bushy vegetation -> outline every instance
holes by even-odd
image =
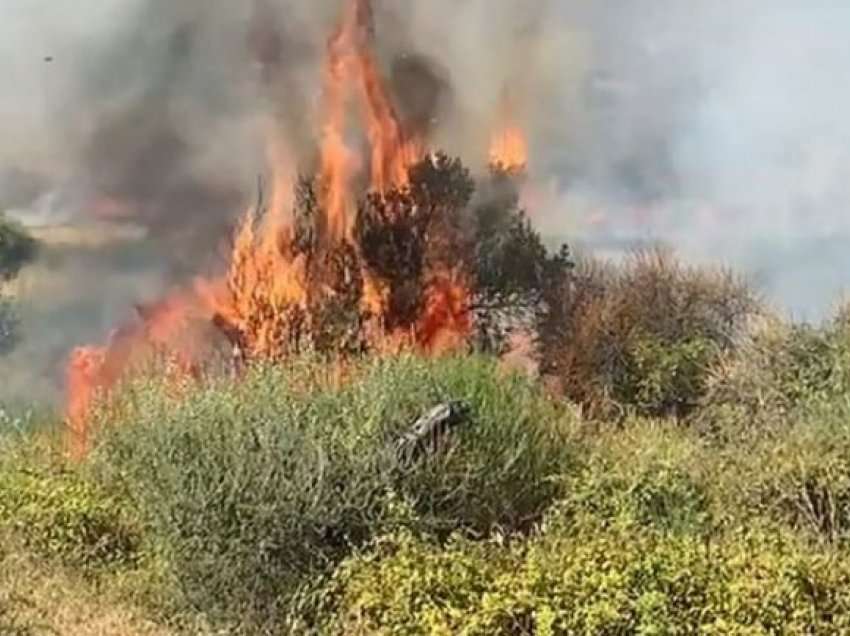
[[[9,352],[17,343],[19,336],[19,317],[13,298],[6,293],[4,285],[14,278],[25,264],[35,257],[36,242],[19,226],[4,219],[0,212],[0,356]]]
[[[1,413],[0,462],[0,539],[46,568],[69,568],[83,577],[77,585],[120,592],[122,602],[141,607],[171,633],[486,634],[832,634],[850,631],[850,386],[847,375],[850,333],[844,313],[819,326],[789,325],[766,314],[748,289],[729,275],[686,268],[658,252],[615,266],[580,265],[536,297],[541,304],[543,372],[562,380],[554,393],[541,379],[510,374],[495,356],[358,358],[296,357],[282,363],[250,366],[238,381],[229,376],[176,381],[151,372],[102,400],[93,419],[95,447],[85,462],[70,465],[58,451],[54,436],[38,416]],[[466,419],[412,462],[395,444],[418,417],[438,403],[462,404]],[[0,576],[0,625],[23,634],[32,628],[31,612]]]
[[[721,354],[732,349],[737,334],[750,314],[758,309],[757,300],[748,287],[729,273],[685,266],[664,249],[638,252],[621,264],[590,261],[581,262],[559,294],[550,299],[553,308],[541,331],[544,371],[556,377],[565,395],[582,406],[589,416],[600,418],[619,417],[631,412],[654,416],[684,416],[695,408],[706,391],[710,368]]]
[[[99,481],[113,492],[124,493],[134,508],[144,511],[144,523],[173,568],[171,574],[185,607],[203,607],[226,622],[250,620],[259,625],[276,616],[317,577],[327,574],[354,548],[401,527],[439,537],[458,532],[471,537],[484,536],[497,529],[508,533],[528,531],[557,497],[557,478],[576,460],[570,443],[571,421],[564,409],[544,399],[530,381],[515,376],[502,378],[494,362],[472,357],[438,361],[402,357],[340,367],[341,380],[330,383],[321,364],[302,361],[291,366],[256,368],[240,384],[222,383],[195,389],[187,396],[175,396],[166,384],[155,382],[133,386],[101,412],[102,442],[89,462]],[[408,465],[396,452],[394,443],[424,411],[446,399],[468,404],[468,419],[439,454]]]
[[[576,529],[550,528],[527,544],[459,541],[443,546],[405,535],[388,537],[367,554],[353,559],[336,573],[336,614],[330,632],[356,634],[671,634],[765,634],[842,633],[850,627],[849,564],[828,553],[808,548],[785,534],[766,528],[718,537],[710,544],[698,536],[669,534],[633,527],[617,526],[602,533],[594,526]]]
[[[3,455],[0,459],[0,537],[15,537],[21,539],[26,548],[41,556],[80,569],[100,569],[132,564],[137,557],[140,540],[138,530],[118,500],[108,495],[78,472],[56,458],[54,449],[35,446],[22,450],[18,442],[7,442],[1,447]],[[34,456],[37,451],[40,457],[37,461]]]
[[[847,394],[850,383],[850,322],[841,314],[819,326],[805,324],[787,324],[775,319],[765,319],[753,325],[734,350],[727,353],[713,368],[702,406],[695,419],[702,428],[724,434],[741,436],[756,433],[761,429],[776,428],[794,421],[796,414],[810,406],[813,401],[829,402]],[[716,428],[721,421],[728,424],[722,431]]]

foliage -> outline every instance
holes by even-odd
[[[279,616],[305,586],[316,581],[353,548],[401,526],[444,537],[455,531],[480,536],[499,526],[509,532],[530,528],[557,496],[556,476],[568,470],[573,458],[566,415],[522,378],[501,376],[494,362],[473,358],[432,361],[405,357],[339,366],[339,382],[332,381],[322,361],[295,360],[286,366],[255,368],[238,386],[226,381],[192,389],[186,394],[155,382],[134,386],[100,413],[104,437],[91,462],[98,479],[113,492],[126,493],[145,516],[148,535],[163,549],[184,606],[205,609],[222,621],[260,624]],[[448,398],[469,404],[471,417],[438,455],[407,467],[394,452],[394,442],[423,411]]]
[[[0,636],[32,636],[35,632],[31,624],[21,618],[17,609],[18,599],[12,598],[4,598],[0,595]]]
[[[557,378],[565,395],[582,406],[591,417],[617,416],[632,409],[640,414],[683,416],[694,409],[706,390],[709,366],[723,352],[733,348],[737,334],[747,316],[758,308],[756,299],[747,286],[726,272],[686,267],[662,250],[638,253],[621,265],[587,261],[579,265],[553,304],[552,318],[541,327],[544,372]]]
[[[3,294],[2,288],[0,288],[0,356],[9,353],[15,346],[19,339],[19,331],[20,323],[14,302]]]
[[[78,475],[60,468],[38,470],[33,465],[17,467],[9,464],[0,469],[0,533],[10,534],[23,542],[26,547],[44,556],[84,569],[131,565],[137,557],[140,541],[137,531],[119,502],[103,493]]]
[[[840,633],[850,627],[850,569],[846,560],[804,546],[789,536],[769,528],[754,528],[716,537],[711,543],[695,535],[675,535],[634,527],[617,527],[604,531],[592,524],[568,532],[556,524],[539,537],[525,544],[457,541],[444,548],[404,533],[378,542],[372,550],[349,561],[335,574],[333,600],[338,616],[329,632],[359,634],[694,634]]]
[[[485,350],[500,351],[509,333],[517,327],[544,332],[546,324],[557,319],[557,304],[574,266],[569,249],[565,244],[555,253],[549,252],[520,205],[516,180],[512,174],[493,168],[489,179],[481,182],[473,210],[474,218],[473,238],[469,253],[475,253],[475,267],[477,287],[476,316],[480,340]]]
[[[840,316],[821,326],[798,324],[787,325],[774,320],[762,324],[719,360],[712,372],[701,409],[695,415],[694,420],[702,430],[725,436],[741,437],[750,434],[757,434],[760,429],[794,421],[796,411],[813,401],[831,400],[847,395],[850,387],[850,325]]]
[[[565,523],[591,516],[604,525],[633,524],[673,532],[709,531],[714,523],[712,492],[707,476],[699,470],[709,468],[704,464],[700,466],[691,463],[703,459],[689,439],[676,440],[677,435],[670,427],[656,431],[634,422],[634,433],[622,434],[628,439],[616,439],[616,435],[603,435],[592,443],[593,452],[589,453],[583,469],[564,477],[564,496],[557,506],[558,514]]]
[[[468,171],[459,160],[439,154],[425,159],[410,168],[410,184],[387,192],[368,194],[359,206],[355,234],[357,244],[370,271],[388,287],[390,329],[411,327],[421,314],[430,275],[436,272],[459,270],[468,276],[471,266],[465,255],[469,254],[469,246],[463,231],[464,217],[475,186]]]
[[[839,633],[850,627],[849,564],[826,552],[812,551],[785,534],[759,528],[718,536],[711,544],[694,535],[672,535],[639,528],[615,528],[605,531],[591,526],[568,534],[556,527],[526,544],[456,542],[444,549],[402,533],[378,543],[373,550],[347,562],[336,574],[333,598],[338,612],[333,633],[376,634],[765,634]]]
[[[0,281],[9,280],[15,277],[23,265],[34,258],[36,250],[36,242],[24,230],[21,226],[5,219],[0,214]]]
[[[735,465],[726,478],[726,505],[748,513],[777,520],[816,540],[842,546],[850,545],[850,437],[850,401],[846,397],[840,400],[834,399],[797,410],[792,423],[763,431],[757,436],[733,438]]]

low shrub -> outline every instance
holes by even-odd
[[[297,360],[286,366],[253,368],[239,384],[225,381],[178,392],[159,381],[130,387],[99,414],[105,428],[91,462],[100,480],[113,491],[127,494],[145,514],[150,535],[159,541],[185,604],[206,610],[221,622],[263,624],[276,619],[307,584],[329,571],[354,547],[401,526],[444,537],[453,532],[485,534],[498,527],[509,533],[530,527],[558,495],[557,476],[568,470],[573,459],[565,415],[524,378],[503,376],[494,362],[475,358],[429,360],[403,357],[348,364],[339,372],[340,381],[328,380],[333,367],[316,360]],[[459,400],[469,405],[469,419],[451,438],[444,451],[408,467],[394,451],[394,441],[427,409],[445,400]]]
[[[582,406],[588,415],[595,418],[615,417],[631,411],[641,415],[661,416],[665,415],[684,416],[696,407],[705,391],[709,367],[720,354],[733,348],[738,331],[748,315],[759,307],[756,297],[746,285],[727,272],[686,267],[663,249],[639,253],[619,265],[590,261],[580,263],[559,301],[563,306],[557,320],[545,325],[542,334],[543,371],[557,378],[565,395]]]
[[[780,521],[818,541],[847,545],[850,538],[850,423],[850,400],[837,401],[833,399],[816,405],[809,405],[805,411],[796,413],[792,424],[781,429],[781,434],[763,434],[731,453],[736,468],[722,479],[727,482],[725,500],[728,504],[748,513]]]
[[[62,563],[87,571],[100,568],[131,565],[137,560],[141,541],[138,532],[121,503],[71,471],[42,469],[34,467],[6,467],[0,468],[0,532],[13,536],[29,549],[45,557],[59,559]]]
[[[763,430],[793,423],[796,412],[811,402],[829,400],[847,395],[850,388],[850,323],[840,317],[819,327],[803,324],[788,325],[777,321],[769,321],[741,342],[738,349],[727,354],[714,366],[700,410],[694,413],[694,421],[704,431],[739,439]]]
[[[710,542],[693,535],[673,535],[635,527],[603,529],[592,525],[567,532],[555,525],[542,536],[524,544],[498,542],[474,543],[460,539],[445,549],[407,534],[392,536],[345,563],[336,573],[325,601],[335,616],[327,627],[328,633],[367,634],[537,634],[835,634],[850,630],[850,563],[838,555],[809,549],[787,535],[770,528],[758,528],[720,536]]]
[[[645,422],[633,422],[625,431],[599,435],[592,443],[581,470],[564,477],[564,496],[557,506],[558,513],[564,522],[573,521],[577,522],[590,516],[603,526],[631,524],[672,532],[710,531],[715,518],[711,487],[710,468],[700,448],[690,439],[670,426]]]

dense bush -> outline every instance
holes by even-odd
[[[710,531],[718,516],[714,508],[712,464],[694,435],[686,430],[677,430],[676,426],[646,422],[631,422],[623,431],[596,431],[585,445],[586,451],[582,469],[564,477],[564,494],[556,509],[563,521],[580,520],[590,515],[602,525],[633,524],[673,532]]]
[[[133,564],[138,556],[141,541],[137,528],[119,501],[100,490],[81,476],[69,470],[30,462],[26,466],[5,460],[0,467],[0,536],[11,537],[38,554],[84,570]]]
[[[20,612],[18,607],[20,603],[19,599],[15,598],[6,598],[0,593],[0,635],[5,636],[33,636],[36,632],[31,623],[20,617]]]
[[[329,603],[337,614],[327,632],[354,634],[479,634],[483,635],[626,634],[836,634],[850,629],[850,569],[846,560],[805,547],[791,536],[769,528],[755,528],[705,540],[702,536],[669,534],[627,525],[604,529],[591,524],[566,531],[556,523],[541,536],[524,544],[498,542],[472,543],[460,539],[445,549],[403,533],[381,541],[370,551],[348,561],[336,574]]]
[[[713,369],[702,406],[693,418],[703,430],[737,438],[791,423],[795,420],[795,412],[813,401],[831,400],[845,396],[850,392],[850,323],[840,315],[822,326],[782,323],[776,320],[769,320],[758,326],[731,351],[722,357]]]
[[[499,527],[507,532],[523,530],[540,518],[559,492],[555,477],[568,471],[574,459],[569,440],[569,418],[524,379],[502,376],[494,362],[473,358],[432,361],[403,357],[341,367],[339,383],[330,381],[327,365],[296,360],[287,366],[254,369],[242,382],[195,388],[187,395],[159,383],[135,386],[100,414],[104,427],[101,444],[91,461],[100,480],[115,492],[126,493],[146,516],[148,532],[165,553],[186,606],[206,609],[222,620],[262,622],[275,617],[299,589],[330,569],[353,548],[400,526],[442,537],[457,531],[477,536]],[[395,453],[393,443],[425,409],[447,399],[464,401],[470,408],[469,421],[459,429],[442,452],[407,467]]]
[[[846,546],[850,538],[850,403],[846,398],[810,405],[805,409],[798,409],[790,423],[735,443],[734,466],[722,480],[726,482],[723,491],[725,504],[751,516],[760,516],[780,521],[816,540]]]
[[[542,329],[543,371],[556,377],[565,395],[582,406],[591,417],[611,417],[631,410],[640,414],[682,416],[694,409],[705,392],[709,367],[721,353],[732,348],[740,328],[748,315],[757,309],[756,298],[747,286],[728,273],[684,266],[667,252],[656,250],[637,254],[620,265],[588,260],[580,264],[554,304],[559,306]]]

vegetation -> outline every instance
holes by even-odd
[[[36,247],[35,241],[20,226],[4,219],[0,212],[0,356],[9,352],[17,343],[19,335],[19,319],[13,300],[4,291],[4,284],[14,278],[18,273],[23,265],[34,258]]]
[[[635,254],[622,265],[592,261],[581,262],[565,286],[554,288],[555,295],[549,299],[552,310],[540,329],[544,371],[556,377],[565,395],[583,407],[588,416],[602,418],[621,417],[631,412],[643,415],[683,417],[693,410],[706,392],[710,368],[724,352],[729,352],[748,317],[759,310],[757,299],[748,287],[728,272],[685,267],[666,251],[659,249]]]
[[[258,368],[240,385],[213,385],[176,400],[161,383],[130,388],[121,401],[104,410],[104,441],[91,463],[99,479],[112,492],[126,492],[133,507],[145,512],[143,522],[168,555],[175,592],[185,607],[204,607],[226,622],[250,619],[262,625],[279,614],[314,577],[327,575],[351,550],[400,527],[439,537],[457,532],[480,537],[497,527],[510,532],[528,529],[556,498],[555,478],[573,461],[566,425],[558,408],[544,400],[530,383],[517,377],[500,380],[494,363],[474,358],[429,362],[413,358],[400,358],[347,367],[345,384],[335,388],[306,360],[294,369]],[[466,401],[471,407],[468,421],[447,452],[409,467],[401,462],[392,443],[423,410],[446,398]]]
[[[410,188],[362,203],[355,232],[362,259],[394,286],[395,315],[414,317],[419,291],[402,292],[429,260],[437,268],[457,251],[474,280],[480,351],[442,358],[368,355],[341,331],[319,331],[312,351],[264,363],[248,358],[237,381],[228,372],[181,379],[155,368],[100,399],[91,420],[94,448],[82,462],[65,459],[63,425],[34,412],[15,415],[0,408],[0,633],[267,634],[830,634],[850,632],[850,322],[846,309],[820,326],[786,324],[768,313],[748,286],[727,272],[685,267],[666,251],[643,252],[620,264],[572,261],[567,250],[549,254],[519,208],[512,176],[495,171],[475,194],[463,166],[444,157],[415,168]],[[397,443],[421,414],[444,402],[460,404],[461,422],[414,458],[399,452]],[[507,332],[518,325],[536,334],[540,369],[536,376],[512,373],[499,357]],[[453,244],[418,252],[430,222],[451,223]],[[346,324],[353,299],[331,294],[327,325]],[[309,212],[310,183],[304,182],[301,205]],[[297,239],[311,241],[308,222]],[[422,217],[429,204],[441,212]]]
[[[21,226],[5,219],[0,215],[0,280],[8,280],[16,276],[22,267],[34,257],[36,249],[35,240],[27,234]]]

